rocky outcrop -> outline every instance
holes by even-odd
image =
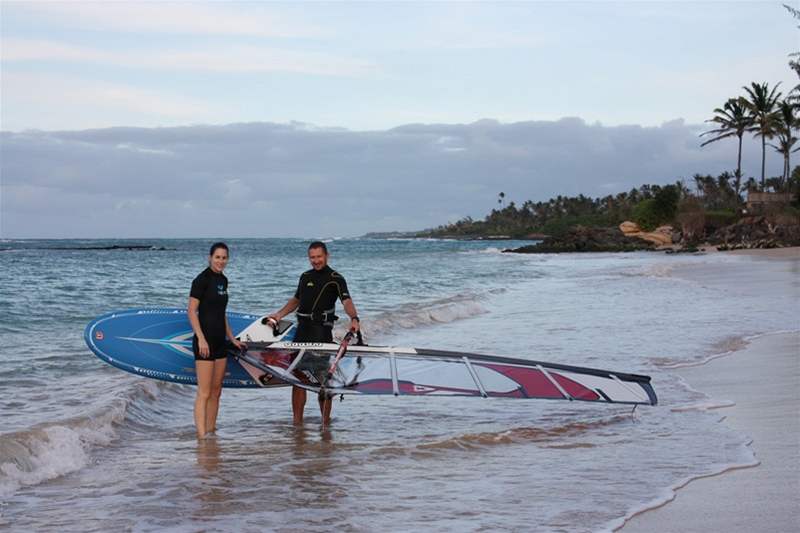
[[[505,251],[519,253],[601,252],[610,252],[665,249],[672,253],[695,253],[703,250],[702,246],[716,246],[720,250],[729,250],[753,248],[773,248],[795,246],[800,246],[800,219],[794,214],[775,216],[756,216],[743,218],[736,222],[713,231],[687,235],[669,226],[662,226],[651,232],[643,232],[634,222],[624,222],[618,227],[605,227],[597,228],[578,226],[572,228],[563,235],[547,237],[537,244]]]
[[[721,228],[708,237],[709,243],[718,245],[718,250],[728,250],[754,248],[772,248],[792,246],[800,246],[800,225],[789,217],[783,218],[769,218],[765,216],[744,217],[734,224]]]
[[[580,226],[576,226],[567,231],[564,235],[547,237],[540,243],[513,249],[504,250],[504,252],[521,253],[552,253],[575,252],[616,252],[654,249],[654,244],[637,238],[627,237],[617,228],[595,228]]]
[[[667,225],[661,226],[650,232],[645,232],[634,222],[626,221],[620,224],[619,228],[626,237],[635,237],[652,243],[660,247],[673,245],[674,240],[674,231],[672,226]]]

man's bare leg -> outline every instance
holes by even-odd
[[[326,394],[324,395],[320,395],[318,399],[319,400],[320,410],[322,417],[322,424],[324,428],[330,425],[331,414],[332,408],[332,399],[333,398]]]
[[[292,393],[292,400],[293,422],[294,425],[302,425],[303,421],[303,417],[306,400],[306,390],[299,387],[293,386]]]

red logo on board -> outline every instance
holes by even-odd
[[[95,336],[96,340],[100,341],[104,339],[104,335],[103,332],[98,330],[97,332],[96,330]]]

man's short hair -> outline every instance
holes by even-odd
[[[309,251],[310,251],[315,248],[319,248],[323,250],[323,251],[327,256],[328,252],[326,245],[321,241],[314,241],[309,245],[308,250]]]

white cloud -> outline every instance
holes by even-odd
[[[271,72],[275,71],[330,76],[356,76],[363,75],[375,69],[375,65],[369,61],[337,56],[331,54],[285,50],[267,47],[245,46],[230,46],[215,50],[181,51],[168,51],[148,59],[147,65],[158,68],[164,68],[172,70],[200,70],[220,72]]]
[[[123,67],[177,71],[195,71],[233,73],[283,72],[335,76],[361,76],[377,68],[374,64],[366,60],[337,56],[325,53],[295,51],[263,46],[229,45],[200,49],[171,49],[156,51],[149,49],[118,51],[81,46],[56,41],[7,38],[3,40],[2,59],[4,63],[39,61],[55,61]]]
[[[2,42],[2,47],[0,54],[4,62],[37,61],[53,60],[60,61],[94,62],[111,60],[115,55],[107,51],[65,43],[45,40],[24,39],[9,37],[3,37]]]
[[[1,83],[2,95],[2,129],[7,130],[35,128],[64,129],[106,127],[122,124],[133,126],[140,125],[194,123],[210,121],[224,111],[204,101],[194,100],[185,96],[154,91],[121,84],[53,75],[15,72],[3,72]]]
[[[66,28],[120,32],[169,33],[274,37],[315,37],[325,33],[321,29],[307,23],[289,19],[277,10],[259,3],[187,2],[132,2],[126,1],[106,2],[31,2],[26,4],[6,5],[3,9],[18,9],[46,19]]]
[[[148,148],[146,147],[137,146],[131,143],[120,143],[116,145],[116,149],[125,150],[146,154],[153,154],[158,155],[171,156],[175,155],[175,152],[168,150]]]

